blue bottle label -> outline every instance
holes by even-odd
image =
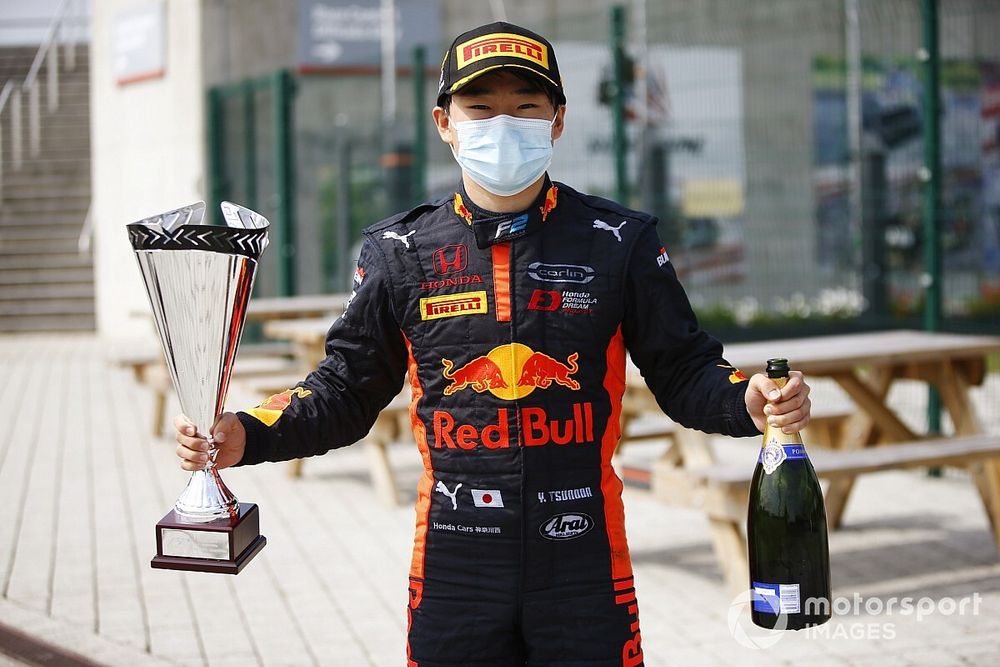
[[[799,444],[781,445],[772,442],[768,444],[760,450],[758,461],[763,467],[766,474],[771,474],[786,460],[796,460],[809,459],[804,445]]]
[[[800,584],[772,584],[753,581],[751,587],[751,604],[754,611],[776,615],[783,613],[788,614],[799,613],[801,609],[800,600]]]

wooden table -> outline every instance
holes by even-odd
[[[336,317],[332,316],[289,319],[276,319],[266,322],[263,326],[263,334],[271,338],[292,342],[295,354],[304,370],[310,370],[316,367],[325,356],[325,343],[327,334]]]
[[[839,470],[835,462],[823,461],[822,469],[831,468],[826,501],[829,528],[839,526],[856,474],[874,469],[863,450],[879,444],[912,443],[928,436],[913,432],[886,401],[893,382],[905,379],[917,380],[938,388],[944,407],[953,420],[956,436],[976,436],[984,433],[970,396],[970,388],[983,382],[986,355],[1000,353],[1000,338],[914,331],[890,331],[797,339],[774,340],[726,346],[725,357],[748,375],[762,371],[768,358],[786,357],[793,369],[803,371],[807,378],[826,377],[833,379],[852,400],[856,408],[834,445],[850,463],[847,470]],[[654,466],[651,486],[663,497],[700,506],[709,514],[717,556],[733,589],[745,586],[745,545],[741,524],[746,512],[746,490],[752,467],[744,471],[744,485],[734,484],[733,470],[720,470],[726,463],[715,460],[708,438],[688,431],[678,442],[677,452]],[[994,537],[1000,547],[1000,471],[995,444],[975,444],[940,437],[937,441],[942,461],[967,463],[991,523]],[[657,410],[655,401],[643,382],[636,367],[629,364],[629,405],[638,410]],[[885,452],[894,462],[876,469],[913,467],[928,456],[909,444],[905,451]],[[966,452],[949,459],[950,450]],[[712,496],[723,487],[726,497]],[[729,486],[712,483],[724,480]]]
[[[320,294],[318,295],[300,295],[288,297],[278,297],[252,298],[249,304],[247,315],[247,320],[264,321],[309,318],[316,317],[329,317],[330,322],[342,313],[349,294]]]
[[[892,383],[901,379],[915,379],[937,387],[944,406],[954,422],[956,435],[972,435],[984,432],[969,396],[969,389],[984,380],[986,355],[1000,353],[1000,337],[978,336],[901,330],[796,339],[772,340],[726,346],[725,357],[748,375],[763,371],[767,358],[786,357],[794,370],[801,370],[807,377],[829,377],[839,385],[859,408],[845,428],[836,446],[842,449],[859,448],[881,443],[912,441],[919,438],[886,403]],[[831,527],[838,525],[853,482],[845,479],[831,486],[827,499],[827,510]],[[643,383],[636,367],[630,364],[629,375],[633,403],[648,409],[655,408],[655,402]],[[682,465],[705,465],[715,462],[695,438],[687,447],[687,455],[695,458]]]
[[[939,388],[943,405],[953,420],[957,437],[984,433],[968,392],[983,381],[986,355],[1000,353],[1000,337],[974,336],[916,331],[887,331],[881,332],[755,342],[727,346],[724,356],[748,375],[762,371],[767,358],[786,357],[793,369],[803,371],[807,377],[831,377],[851,398],[856,407],[833,445],[840,450],[856,450],[887,443],[916,441],[922,437],[905,424],[886,401],[894,381],[911,378]],[[679,488],[694,479],[686,470],[718,465],[705,435],[678,427],[674,446],[653,472],[653,488]],[[303,363],[311,367],[323,359],[326,333],[333,321],[328,318],[270,321],[263,328],[266,335],[293,341],[300,351]],[[1000,463],[988,459],[971,470],[996,536],[1000,542]],[[636,367],[630,361],[623,416],[627,418],[660,410]],[[829,526],[838,527],[855,478],[843,474],[831,479],[826,498]],[[729,521],[721,528],[729,555],[740,552],[733,532],[740,528]],[[814,413],[822,413],[822,406],[814,406]]]

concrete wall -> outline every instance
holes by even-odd
[[[190,0],[166,2],[166,64],[164,77],[121,86],[116,83],[112,65],[112,32],[116,16],[124,10],[148,4],[149,0],[93,0],[91,66],[93,205],[98,332],[108,337],[152,335],[148,321],[132,313],[148,311],[147,299],[124,228],[128,222],[207,198],[206,92],[209,87],[266,74],[295,63],[297,3],[284,0]]]
[[[202,53],[199,47],[202,28],[201,2],[166,2],[166,37],[165,76],[119,87],[112,68],[112,31],[116,15],[123,10],[144,4],[146,0],[94,0],[92,7],[91,80],[92,167],[95,270],[98,333],[108,337],[153,335],[149,321],[131,313],[148,311],[148,301],[124,227],[128,222],[204,199],[205,170]]]

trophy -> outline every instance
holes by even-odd
[[[259,512],[255,503],[240,503],[222,480],[214,463],[217,451],[208,432],[221,415],[247,311],[248,303],[260,256],[267,245],[268,220],[253,211],[225,201],[221,205],[225,226],[202,224],[206,205],[200,202],[127,225],[129,237],[143,278],[166,363],[183,411],[210,443],[209,460],[204,470],[194,471],[174,507],[156,526],[157,554],[150,563],[155,568],[237,574],[263,547],[267,540],[259,534]]]

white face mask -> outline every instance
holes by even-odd
[[[551,131],[555,120],[517,118],[507,115],[500,115],[486,119],[454,122],[459,145],[457,153],[453,150],[456,160],[470,178],[489,192],[499,196],[510,196],[521,192],[541,177],[551,163],[553,150]]]

